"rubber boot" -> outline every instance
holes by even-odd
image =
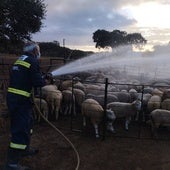
[[[7,157],[7,161],[5,166],[3,170],[30,170],[30,168],[23,166],[19,165],[19,161],[21,156],[21,150],[9,148]]]
[[[24,150],[23,151],[21,154],[22,157],[30,156],[34,156],[34,155],[38,154],[39,150],[35,148],[31,148],[30,146],[31,142],[31,138],[33,130],[32,128],[33,126],[33,117],[32,120],[32,124],[30,129],[30,133],[29,142],[27,145],[26,149]]]

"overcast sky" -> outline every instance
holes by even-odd
[[[42,21],[44,25],[40,32],[33,35],[33,40],[41,42],[59,41],[61,47],[64,43],[65,46],[72,49],[91,50],[95,50],[95,44],[92,38],[94,32],[99,29],[104,29],[108,31],[113,31],[114,29],[118,29],[122,31],[126,31],[128,33],[132,33],[136,32],[141,33],[144,38],[148,40],[148,44],[156,44],[160,45],[163,43],[167,44],[170,40],[170,0],[156,0],[152,1],[148,0],[44,0],[47,7],[46,19]]]

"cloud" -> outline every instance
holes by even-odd
[[[130,25],[136,22],[135,20],[127,18],[116,11],[116,7],[112,1],[106,1],[108,2],[103,1],[93,0],[94,1],[80,0],[71,0],[73,1],[67,0],[58,0],[57,2],[50,0],[46,0],[45,2],[47,5],[47,13],[46,20],[44,20],[44,28],[41,29],[42,33],[43,39],[46,40],[56,37],[55,39],[63,37],[79,37],[80,39],[84,37],[85,36],[90,36],[92,37],[93,32],[97,30],[98,29],[102,29],[111,30],[124,26]],[[38,38],[39,33],[34,37]],[[44,35],[43,34],[47,34],[48,32],[48,36]]]
[[[122,28],[132,27],[138,22],[134,18],[126,15],[125,11],[121,12],[122,8],[128,5],[134,5],[132,6],[138,5],[145,2],[150,2],[147,0],[138,0],[140,1],[132,0],[118,0],[120,1],[108,0],[105,1],[101,0],[59,0],[55,1],[51,0],[44,0],[45,4],[47,4],[47,14],[46,19],[42,22],[44,22],[44,27],[42,28],[40,33],[33,35],[33,39],[40,41],[51,41],[56,40],[62,42],[62,38],[66,39],[66,45],[95,45],[92,40],[92,36],[95,31],[99,29],[104,29],[110,31],[116,29],[120,29],[124,31],[128,31]],[[162,0],[155,0],[154,2],[168,3],[170,1]]]

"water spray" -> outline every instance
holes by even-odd
[[[117,48],[116,48],[111,52],[106,52],[98,53],[79,59],[65,65],[59,68],[52,71],[52,75],[55,76],[65,75],[68,74],[84,72],[89,71],[105,70],[109,70],[113,69],[114,70],[123,71],[125,70],[128,75],[132,75],[137,76],[142,75],[146,75],[151,79],[159,78],[163,78],[168,79],[170,76],[170,59],[169,52],[170,46],[157,48],[154,52],[134,52],[130,46],[125,46]],[[164,50],[161,49],[163,48]]]

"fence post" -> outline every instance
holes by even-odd
[[[104,111],[103,124],[103,136],[102,140],[105,140],[106,130],[106,116],[107,102],[107,98],[108,84],[108,78],[106,78],[105,81],[105,89],[104,102],[104,109],[103,107]]]
[[[138,138],[142,137],[141,136],[141,129],[142,125],[143,115],[144,114],[143,111],[143,99],[144,89],[144,85],[142,85],[142,89],[141,102],[141,108],[139,114],[139,120],[138,121],[139,125]]]
[[[73,109],[74,105],[74,88],[73,90],[74,86],[74,77],[72,77],[72,99],[71,112],[71,122],[70,127],[71,125],[71,130],[73,130],[73,116],[74,112],[73,114],[74,110],[74,107]]]

